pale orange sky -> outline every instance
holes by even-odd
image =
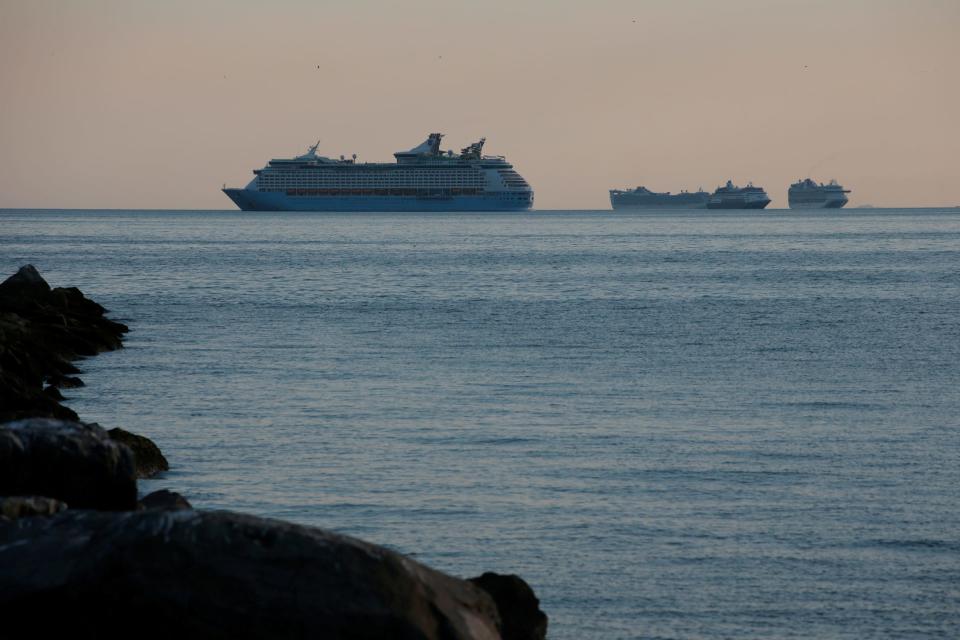
[[[446,132],[446,146],[457,149],[484,135],[488,153],[506,155],[535,188],[537,208],[609,208],[607,189],[642,184],[657,190],[712,189],[729,178],[766,187],[776,208],[785,206],[788,183],[806,175],[824,181],[834,176],[852,190],[851,206],[960,205],[960,0],[732,0],[570,1],[558,0],[248,1],[0,1],[0,207],[139,208],[235,208],[219,190],[223,183],[242,187],[268,158],[296,155],[319,138],[324,155],[358,154],[361,161],[388,161],[394,151],[415,146],[431,131]]]

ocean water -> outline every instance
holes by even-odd
[[[527,214],[345,215],[132,211],[6,211],[0,212],[0,272],[33,262],[53,285],[76,285],[131,327],[126,349],[81,362],[87,388],[65,391],[82,418],[146,434],[159,444],[175,468],[141,489],[172,488],[201,508],[238,510],[320,526],[389,546],[449,573],[466,577],[488,570],[519,573],[533,585],[550,619],[550,638],[946,638],[960,634],[960,211],[911,210],[640,215],[606,212],[536,212]]]

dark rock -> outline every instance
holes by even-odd
[[[64,378],[69,374],[78,372],[69,360],[122,347],[122,334],[128,331],[127,327],[104,317],[105,308],[85,297],[77,288],[61,288],[51,289],[33,266],[27,265],[0,284],[0,422],[31,417],[48,417],[77,420],[76,414],[59,403],[62,398],[55,388],[82,385],[79,379]],[[51,390],[45,390],[44,383],[49,383]]]
[[[66,359],[61,359],[52,363],[56,375],[62,375],[83,373],[82,371]],[[81,383],[75,386],[84,386],[83,381],[78,378],[75,379]]]
[[[5,620],[43,620],[44,636],[129,638],[132,630],[91,612],[114,612],[137,622],[137,638],[288,638],[438,640],[497,640],[497,613],[491,597],[471,583],[448,576],[386,549],[324,530],[226,512],[148,510],[121,514],[70,510],[53,517],[18,520],[0,529],[0,617]]]
[[[128,448],[111,440],[105,430],[93,425],[45,418],[35,418],[0,424],[0,495],[41,495],[64,501],[72,507],[111,510],[128,510],[136,508],[137,494],[133,455]]]
[[[43,393],[48,397],[56,401],[60,401],[64,400],[64,397],[60,391],[56,387],[52,386],[49,386],[43,389]]]
[[[65,503],[51,498],[39,496],[13,496],[0,498],[0,516],[13,520],[23,517],[52,515],[67,508]]]
[[[0,311],[0,422],[35,415],[44,415],[66,419],[75,419],[76,415],[43,392],[44,372],[63,359],[57,354],[52,352],[41,336],[36,335],[29,321],[15,314]]]
[[[89,316],[101,316],[106,313],[106,309],[97,303],[85,297],[81,291],[75,287],[71,287],[63,288],[59,287],[51,290],[50,300],[53,305],[63,309],[70,309],[78,313]]]
[[[110,438],[119,443],[126,445],[133,452],[137,478],[148,478],[160,472],[169,470],[169,464],[156,444],[146,437],[131,433],[119,428],[114,428],[107,432]]]
[[[156,509],[175,510],[192,509],[192,505],[181,494],[163,489],[151,493],[140,499],[138,503],[138,508],[143,509]]]
[[[50,386],[62,389],[65,388],[79,388],[85,386],[85,383],[78,377],[72,377],[63,375],[59,374],[54,374],[48,377],[47,381]]]
[[[503,640],[545,640],[548,622],[546,614],[539,609],[539,601],[530,586],[521,578],[515,575],[504,575],[488,572],[480,576],[468,580],[490,594],[497,606],[502,623],[500,631]]]
[[[29,264],[23,266],[13,275],[9,277],[0,284],[0,297],[32,297],[43,296],[51,291],[49,284],[45,281],[34,266]]]

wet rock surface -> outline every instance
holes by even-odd
[[[107,433],[111,439],[128,447],[133,453],[136,472],[138,478],[149,478],[160,472],[169,470],[168,462],[157,445],[149,439],[143,436],[131,433],[119,428],[112,428]]]
[[[138,509],[152,509],[175,510],[192,509],[192,506],[187,499],[178,493],[166,489],[162,489],[151,493],[145,496],[138,501]]]
[[[472,578],[469,581],[486,591],[493,599],[497,606],[501,622],[501,635],[504,640],[542,640],[546,638],[548,619],[546,615],[539,607],[539,601],[531,588],[523,579],[516,575],[504,575],[488,572],[478,577]]]
[[[41,496],[13,496],[0,498],[0,519],[15,520],[19,518],[37,516],[47,516],[55,514],[66,509],[67,505],[61,501]]]
[[[31,495],[47,496],[67,503],[70,507],[112,510],[127,510],[136,508],[137,492],[133,456],[129,449],[111,440],[103,429],[95,425],[47,418],[33,418],[0,424],[0,496]]]
[[[172,511],[153,510],[119,514],[71,510],[49,518],[25,518],[0,528],[0,616],[44,620],[44,633],[99,634],[110,638],[110,627],[94,611],[116,611],[131,619],[151,621],[136,633],[147,637],[395,639],[493,640],[498,638],[496,605],[484,591],[465,581],[450,577],[383,548],[318,529],[228,512]],[[115,637],[130,633],[125,627],[115,627]]]

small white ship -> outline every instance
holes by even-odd
[[[751,182],[745,187],[738,187],[728,180],[725,186],[718,187],[707,202],[707,209],[764,209],[771,201],[763,188],[755,187]]]

